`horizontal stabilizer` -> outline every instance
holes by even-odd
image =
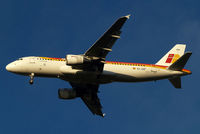
[[[169,70],[180,71],[182,70],[190,57],[192,53],[193,52],[187,52],[182,56],[178,59],[178,60],[168,67]]]
[[[172,78],[168,80],[172,83],[171,84],[176,88],[179,88],[180,90],[181,86],[181,78],[179,77],[175,77],[177,78]]]

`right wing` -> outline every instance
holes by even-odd
[[[103,117],[104,117],[104,113],[103,115],[101,108],[102,110],[102,107],[100,103],[100,101],[97,95],[97,93],[93,93],[91,94],[86,94],[81,97],[81,98],[83,101],[87,106],[93,114],[99,115]]]
[[[126,22],[127,19],[129,19],[130,15],[126,15],[128,16],[124,16],[118,19],[99,39],[86,51],[84,55],[87,56],[91,57],[95,57],[105,59],[106,55],[107,57],[108,52],[112,51],[111,49],[114,44],[116,40],[120,38],[121,31],[120,30],[125,22]]]
[[[102,107],[100,103],[100,101],[97,95],[98,91],[98,89],[99,85],[95,84],[91,84],[79,83],[70,82],[70,83],[74,90],[76,90],[77,93],[89,109],[93,114],[99,115],[103,117],[104,117],[105,114],[102,113]]]

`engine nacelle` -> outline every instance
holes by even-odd
[[[78,65],[90,63],[93,61],[91,59],[83,55],[66,55],[66,64],[69,65]]]
[[[61,89],[58,90],[58,95],[60,99],[73,99],[77,97],[77,95],[76,90],[65,88]]]
[[[78,65],[83,64],[85,60],[83,59],[85,59],[83,55],[66,55],[66,64],[69,65]]]

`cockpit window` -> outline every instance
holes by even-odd
[[[21,58],[17,59],[20,60],[24,60]]]

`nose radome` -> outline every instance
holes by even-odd
[[[9,63],[6,67],[6,70],[9,71],[10,69],[10,65]]]
[[[10,72],[13,71],[13,65],[11,63],[6,66],[6,70]]]

